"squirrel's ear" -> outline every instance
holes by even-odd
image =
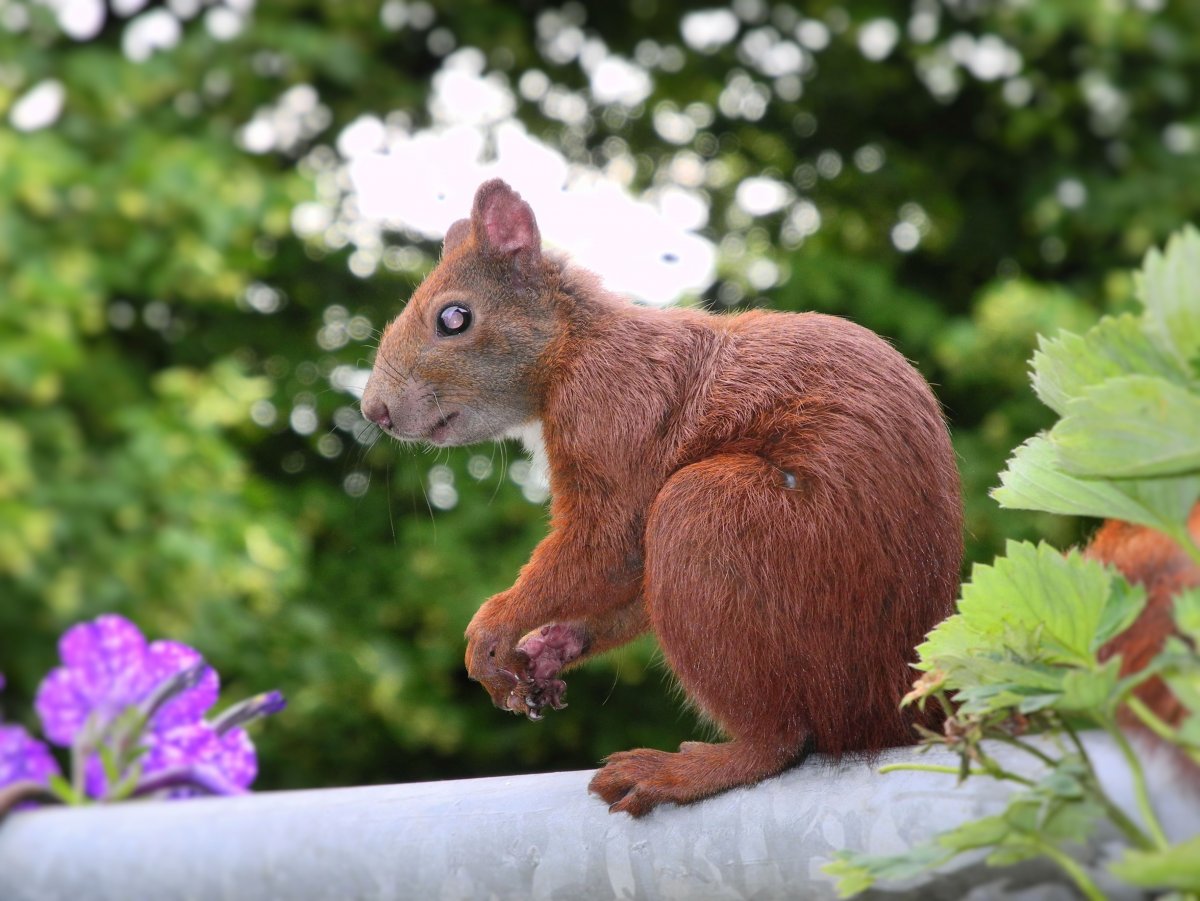
[[[540,235],[532,209],[501,179],[493,179],[483,184],[476,193],[471,216],[471,223],[476,239],[482,248],[494,254],[514,257],[520,262],[532,262],[540,256]]]
[[[471,224],[469,219],[461,219],[454,222],[448,229],[444,239],[442,252],[443,256],[448,254],[462,243],[471,234]]]

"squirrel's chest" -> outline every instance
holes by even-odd
[[[505,437],[519,440],[530,458],[531,468],[528,480],[534,485],[544,488],[548,494],[551,490],[549,462],[540,421],[536,420],[506,431]]]

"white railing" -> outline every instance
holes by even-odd
[[[837,848],[893,853],[967,818],[998,811],[1007,792],[1002,785],[979,779],[957,789],[952,776],[915,772],[877,774],[878,765],[912,758],[912,748],[889,752],[873,763],[811,759],[778,778],[685,808],[661,808],[640,821],[613,814],[585,791],[590,772],[259,794],[242,797],[19,812],[0,825],[0,900],[15,901],[170,899],[471,899],[820,899],[834,897],[832,883],[819,869]],[[1036,860],[998,871],[974,858],[908,889],[874,897],[936,899],[984,898],[1069,899],[1076,896],[1053,865]],[[1200,805],[1164,785],[1155,790],[1175,839],[1200,831]],[[1118,802],[1132,812],[1131,793],[1117,754],[1104,736],[1089,736],[1089,747]],[[1106,878],[1101,862],[1112,850],[1110,832],[1079,850],[1079,858],[1112,899],[1140,897]],[[920,761],[951,763],[949,754],[933,752]],[[1018,762],[1002,751],[996,755],[1014,767]]]

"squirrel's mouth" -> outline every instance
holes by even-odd
[[[429,431],[426,436],[429,441],[436,444],[443,442],[448,435],[452,424],[460,415],[460,411],[453,411],[440,418]]]

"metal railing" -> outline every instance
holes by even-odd
[[[0,825],[0,899],[11,901],[170,899],[571,899],[821,899],[834,897],[832,881],[819,870],[837,849],[896,852],[958,822],[1000,810],[1007,792],[1003,785],[978,779],[956,789],[952,776],[923,772],[877,773],[878,765],[912,758],[913,749],[898,749],[873,762],[814,758],[778,777],[689,807],[662,807],[640,821],[609,813],[586,789],[589,771],[388,786],[254,794],[245,797],[22,811]],[[993,870],[974,857],[912,887],[865,897],[944,899],[978,898],[1069,899],[1075,894],[1054,866],[1041,860]],[[1118,803],[1133,811],[1132,794],[1116,751],[1102,735],[1088,736],[1089,747]],[[1175,837],[1200,832],[1200,806],[1164,785],[1156,793]],[[1114,899],[1140,897],[1107,879],[1101,864],[1114,836],[1103,834],[1079,851],[1079,860]],[[934,752],[921,761],[952,763],[950,755]],[[996,756],[1021,768],[1001,750]]]

